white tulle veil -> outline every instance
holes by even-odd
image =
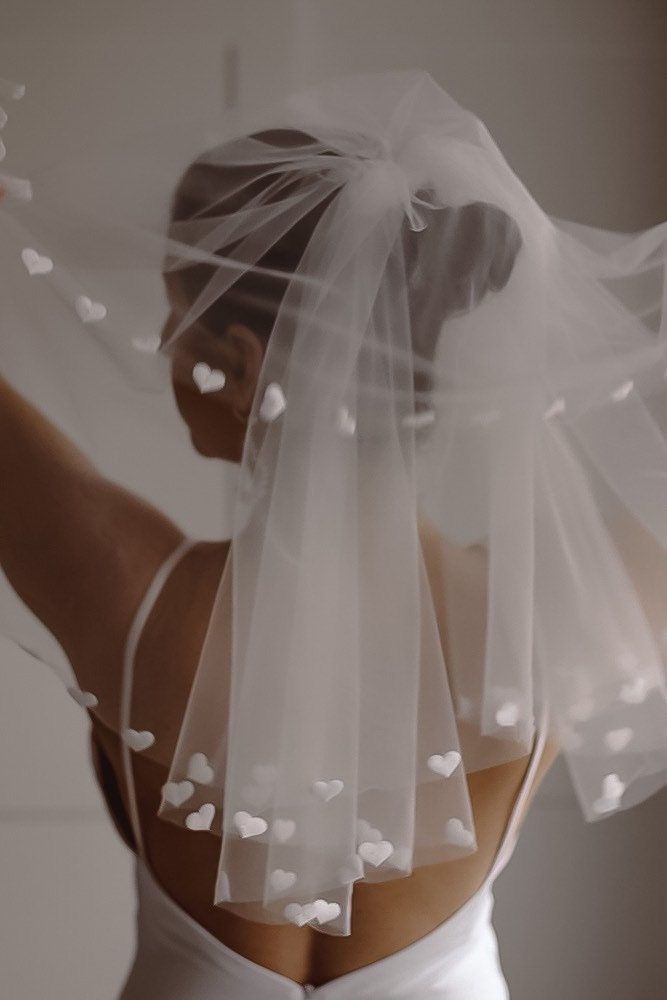
[[[349,934],[353,884],[401,877],[420,866],[463,856],[477,849],[467,776],[527,754],[545,710],[564,752],[584,817],[591,822],[639,802],[664,785],[667,766],[666,638],[667,500],[665,275],[667,222],[635,234],[608,233],[548,216],[505,160],[484,124],[420,71],[357,75],[329,81],[269,108],[144,136],[101,135],[66,160],[1,176],[2,373],[71,437],[102,473],[165,510],[192,536],[214,538],[225,515],[232,541],[177,740],[166,755],[159,736],[141,752],[168,767],[159,816],[197,832],[205,824],[221,838],[215,902],[259,921],[311,921],[322,933]],[[183,343],[221,334],[232,320],[262,331],[265,349],[234,491],[222,487],[222,463],[195,454],[174,409],[168,372]],[[4,633],[77,684],[65,656],[6,581],[0,607]],[[224,375],[192,353],[190,390],[224,397]],[[166,315],[165,281],[187,291],[160,342],[156,339]],[[133,713],[128,677],[119,731],[148,728]],[[438,594],[427,562],[431,545],[444,555]],[[319,920],[304,908],[324,899]]]

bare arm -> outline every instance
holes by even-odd
[[[0,565],[17,594],[56,637],[67,651],[82,640],[81,629],[103,620],[122,628],[155,567],[178,542],[182,533],[167,517],[133,494],[101,476],[82,452],[55,426],[0,376]]]

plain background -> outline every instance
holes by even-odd
[[[150,115],[161,122],[217,111],[238,100],[257,101],[303,83],[351,70],[422,67],[485,122],[513,168],[549,214],[607,228],[634,231],[667,219],[667,135],[665,129],[667,62],[667,7],[662,0],[224,0],[3,0],[0,36],[0,74],[28,84],[24,105],[13,108],[11,143],[29,154],[48,141],[57,154],[59,138],[101,114],[141,124]],[[2,696],[0,707],[0,971],[3,995],[14,1000],[113,1000],[124,977],[133,949],[131,859],[107,819],[89,767],[85,718],[52,673],[4,645],[0,649]],[[667,827],[666,795],[600,823],[584,824],[563,766],[559,761],[540,790],[512,862],[496,884],[496,923],[503,965],[515,1000],[659,1000],[667,991],[664,832]],[[21,126],[21,113],[29,101],[31,127]]]

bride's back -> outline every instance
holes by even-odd
[[[528,765],[528,757],[469,775],[468,779],[479,850],[460,860],[420,868],[408,877],[378,884],[355,884],[351,937],[326,936],[306,927],[261,924],[245,920],[213,905],[212,890],[219,859],[220,838],[213,832],[193,832],[156,816],[163,785],[167,778],[167,765],[136,752],[132,758],[143,845],[152,873],[170,897],[218,940],[253,962],[296,981],[325,982],[394,953],[427,934],[454,913],[473,894],[487,876]],[[132,710],[133,725],[154,733],[156,757],[171,760],[217,588],[229,549],[228,542],[193,544],[175,565],[160,590],[140,636],[135,659]],[[103,673],[107,696],[93,714],[93,740],[98,774],[105,797],[121,833],[131,842],[130,806],[123,776],[122,751],[117,725],[123,643],[109,643],[106,654],[76,665],[81,685],[97,690]],[[446,648],[443,578],[443,559],[456,560],[456,569],[467,578],[471,600],[475,599],[476,579],[483,580],[479,551],[452,548],[424,528],[421,533],[422,548],[436,605],[443,643]],[[529,792],[530,796],[557,754],[556,741],[548,737]],[[145,579],[149,574],[144,566],[132,578]]]

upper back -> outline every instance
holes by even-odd
[[[213,905],[212,896],[221,840],[214,832],[193,833],[156,815],[215,597],[229,549],[228,543],[197,543],[182,555],[163,584],[146,619],[136,649],[131,719],[133,727],[150,730],[155,736],[154,758],[134,753],[132,763],[143,846],[152,872],[171,897],[213,935],[251,960],[302,982],[312,977],[315,966],[319,977],[332,978],[394,952],[423,936],[457,910],[481,884],[489,871],[528,762],[528,757],[467,776],[479,850],[460,860],[419,868],[411,876],[384,883],[355,885],[353,900],[353,934],[348,938],[327,937],[306,926],[253,924]],[[106,780],[107,803],[117,814],[120,803],[125,815],[115,817],[127,831],[128,793],[124,783],[118,721],[121,664],[98,661],[86,669],[111,671],[114,695],[93,719],[94,738],[117,779],[118,798]],[[469,598],[474,601],[480,554],[446,548],[425,528],[422,541],[427,569],[443,630],[446,626],[441,583],[443,558],[455,558],[460,572],[468,575]],[[548,737],[533,783],[532,793],[557,754],[556,741]]]

